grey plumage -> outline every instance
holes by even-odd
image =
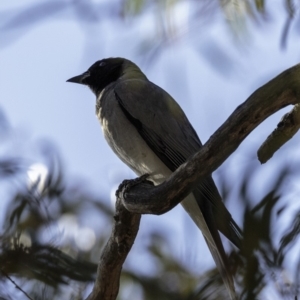
[[[202,145],[195,131],[180,107],[168,93],[150,81],[135,64],[128,60],[121,58],[110,58],[101,60],[92,65],[87,72],[72,78],[67,81],[88,85],[96,96],[96,114],[101,124],[105,138],[112,149],[122,161],[126,164],[139,176],[148,173],[154,184],[160,184],[174,171],[192,155],[198,151]],[[218,231],[222,232],[235,246],[240,247],[242,235],[239,228],[224,205],[217,189],[210,175],[205,180],[200,182],[197,188],[185,199],[181,203],[193,220],[201,230],[232,299],[236,299],[233,280],[228,267],[228,261]]]

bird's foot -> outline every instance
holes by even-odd
[[[141,183],[147,182],[153,184],[152,182],[147,180],[147,179],[149,176],[149,174],[145,174],[141,176],[134,179],[127,180],[123,180],[123,182],[119,185],[118,189],[117,189],[115,194],[118,199],[120,195],[125,194],[126,191],[135,186]]]

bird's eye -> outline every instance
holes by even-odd
[[[106,62],[102,61],[99,63],[99,67],[102,67],[106,65]]]

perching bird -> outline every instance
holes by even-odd
[[[177,102],[164,90],[147,79],[145,75],[135,63],[123,58],[108,58],[96,62],[85,72],[66,81],[87,85],[96,96],[96,114],[100,122],[106,140],[116,155],[138,175],[151,174],[148,178],[156,184],[162,183],[174,171],[200,149],[202,145],[195,131]],[[242,234],[239,228],[224,205],[212,178],[209,176],[198,184],[197,188],[180,203],[184,208],[202,232],[213,257],[232,299],[236,299],[232,275],[229,270],[227,257],[218,231],[225,235],[234,245],[240,248]]]

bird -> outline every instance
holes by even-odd
[[[96,115],[101,125],[104,136],[107,142],[116,155],[139,176],[149,174],[147,179],[158,185],[165,181],[178,167],[184,163],[193,155],[201,149],[202,144],[196,132],[178,103],[166,91],[149,80],[139,67],[133,62],[127,59],[119,57],[101,59],[96,62],[85,72],[66,81],[88,86],[96,97]],[[233,278],[219,232],[232,242],[237,248],[241,248],[242,236],[242,231],[233,219],[230,213],[225,206],[214,182],[210,175],[196,185],[198,186],[180,203],[201,231],[231,298],[237,300]]]

